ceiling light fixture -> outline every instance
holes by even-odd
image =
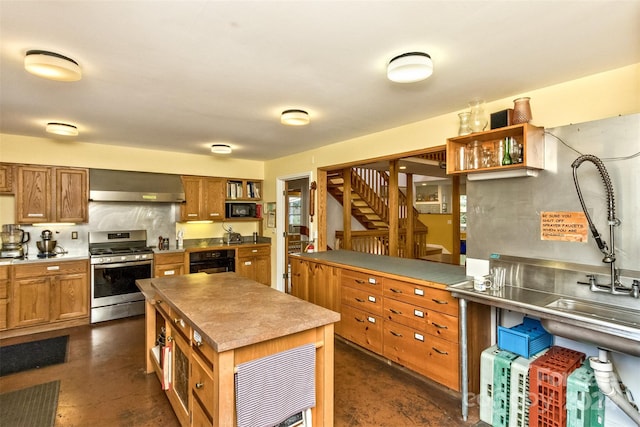
[[[58,135],[65,136],[77,136],[79,133],[77,127],[73,125],[62,123],[53,122],[49,122],[46,126],[46,132]]]
[[[214,144],[212,145],[211,146],[211,152],[215,154],[230,154],[232,153],[232,149],[230,145],[226,144]]]
[[[25,69],[29,72],[33,74],[41,77],[59,81],[77,81],[81,79],[82,73],[78,63],[72,59],[62,55],[52,52],[40,50],[28,50],[26,54],[24,62]]]
[[[411,52],[399,55],[393,58],[389,63],[387,69],[387,76],[390,81],[401,83],[410,83],[420,81],[429,77],[433,72],[433,63],[431,57],[427,53],[419,52]]]
[[[307,125],[310,121],[309,115],[306,111],[298,109],[290,109],[282,112],[281,119],[281,123],[286,125],[297,126]]]

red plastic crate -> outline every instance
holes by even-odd
[[[574,370],[580,367],[585,359],[585,353],[553,345],[548,352],[531,363],[529,375],[531,405],[529,409],[529,427],[566,427],[566,396],[567,378]]]

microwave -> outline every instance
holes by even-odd
[[[226,214],[226,218],[256,218],[256,203],[226,203],[226,208],[225,210]]]

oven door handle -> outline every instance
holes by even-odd
[[[93,265],[94,269],[98,270],[99,269],[103,269],[123,267],[131,266],[146,265],[152,265],[152,260],[148,260],[146,261],[127,262],[117,263],[99,264],[95,264]]]

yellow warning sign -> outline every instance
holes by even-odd
[[[588,236],[588,223],[584,212],[541,212],[541,240],[567,241],[574,242],[587,242]]]

